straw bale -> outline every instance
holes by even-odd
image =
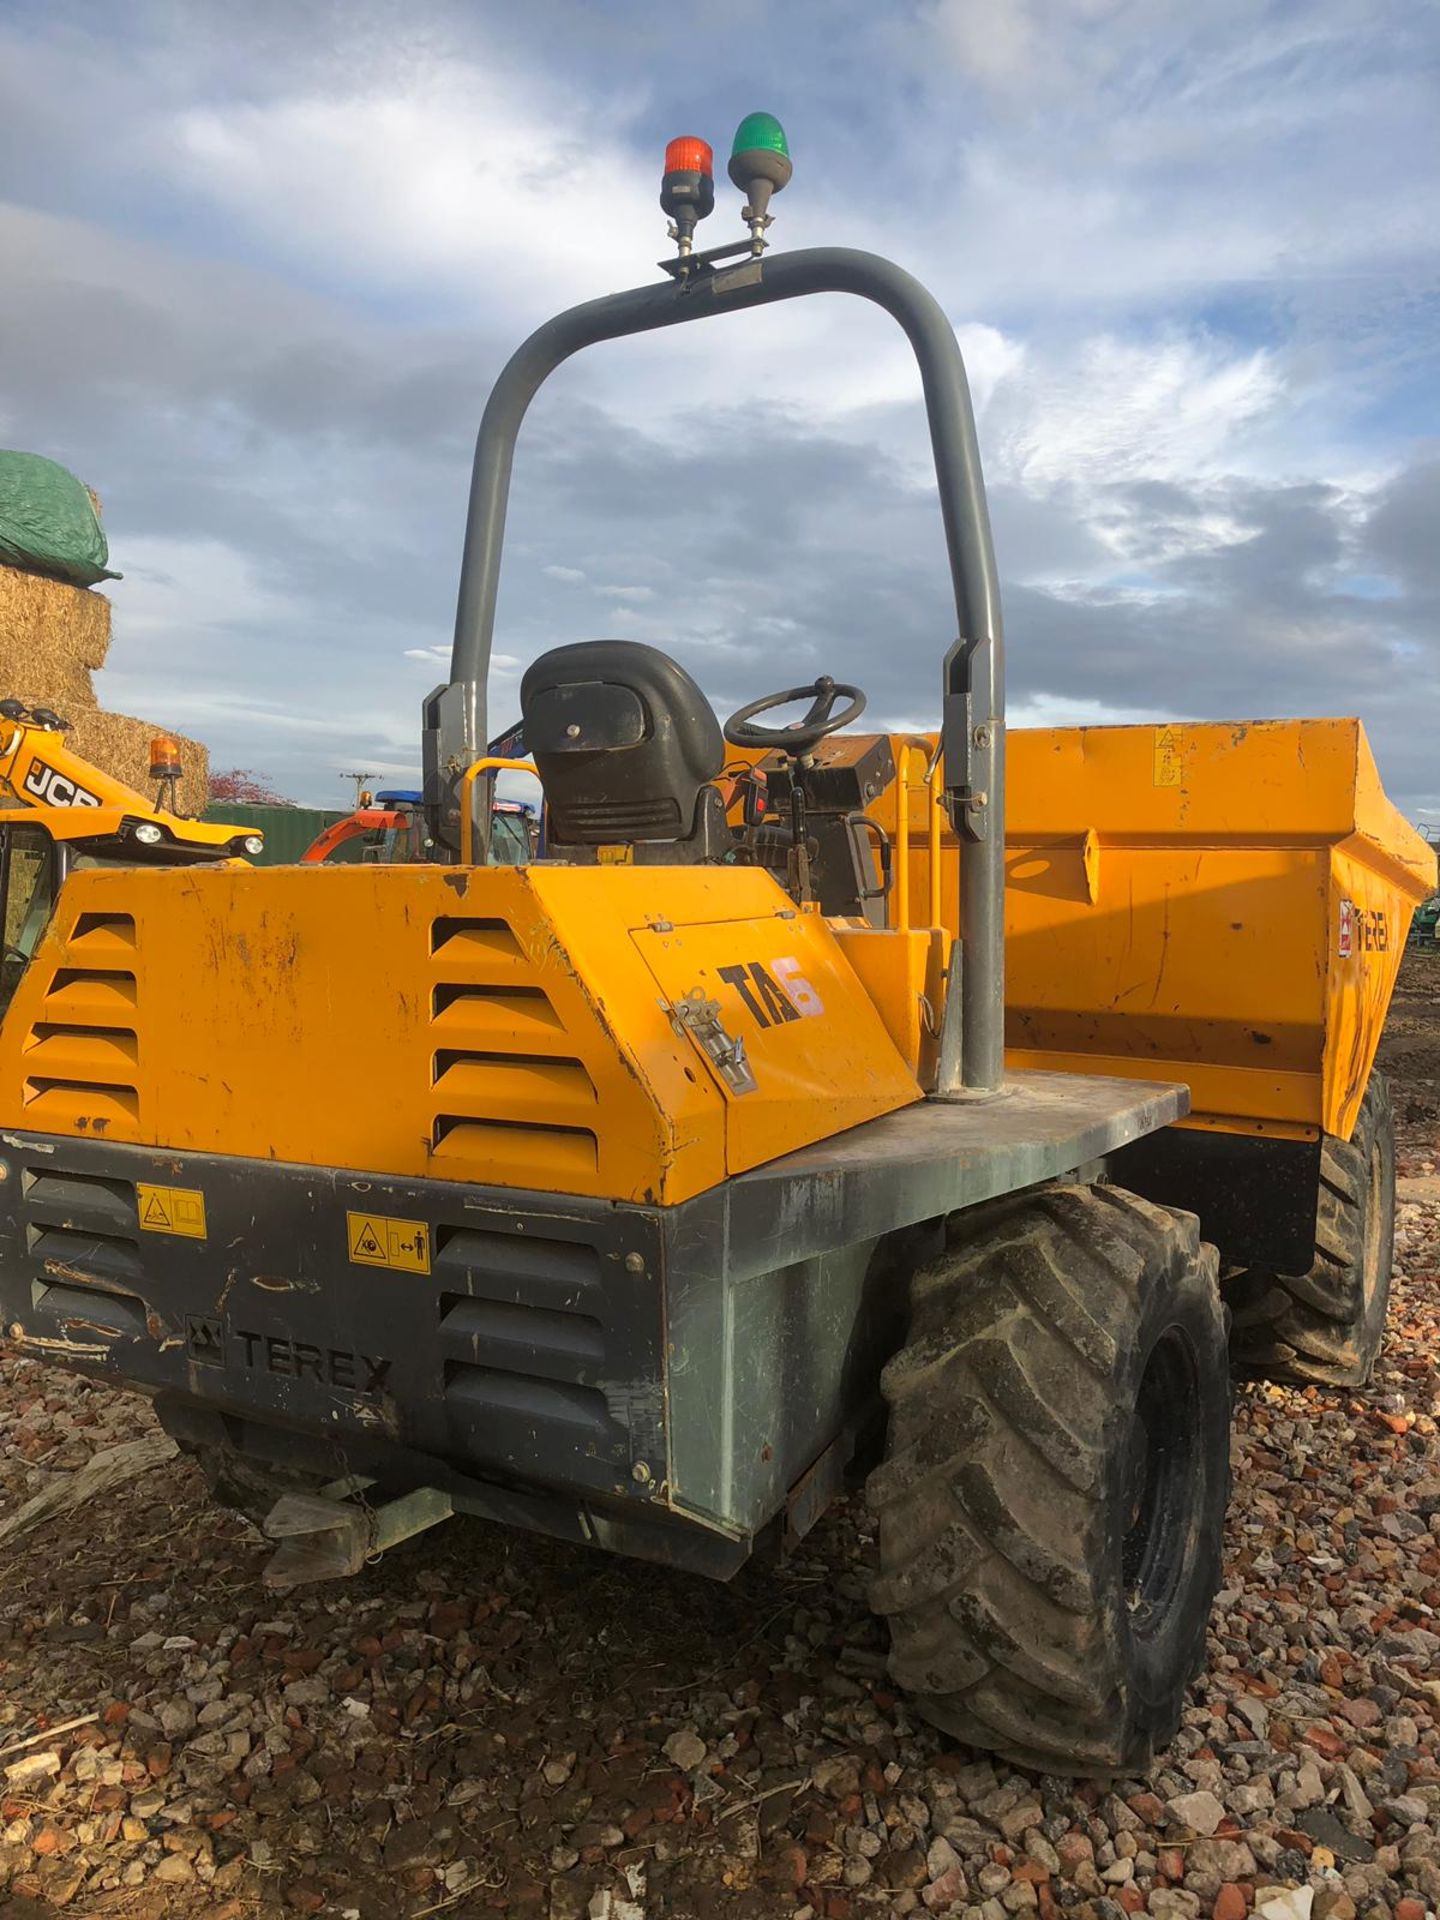
[[[66,744],[85,758],[148,797],[154,796],[148,772],[150,739],[165,727],[99,709],[91,675],[104,664],[111,640],[111,604],[104,595],[15,569],[0,566],[0,697],[17,697],[27,705],[51,707],[70,723]],[[181,738],[183,773],[177,802],[184,813],[200,813],[208,795],[208,755],[198,743]]]
[[[103,665],[110,644],[111,604],[103,594],[0,566],[0,697],[16,697],[31,705],[49,706],[66,718],[97,705],[90,673]]]
[[[177,806],[182,813],[196,815],[203,811],[208,799],[208,754],[203,746],[155,723],[91,708],[75,713],[65,739],[69,748],[149,798],[155,797],[149,777],[149,743],[156,734],[164,731],[179,740],[183,773],[179,784]]]

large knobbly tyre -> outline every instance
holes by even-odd
[[[1393,1116],[1387,1080],[1378,1071],[1371,1075],[1350,1141],[1323,1136],[1314,1261],[1307,1274],[1287,1277],[1252,1268],[1227,1279],[1225,1291],[1233,1312],[1232,1350],[1237,1364],[1268,1377],[1331,1385],[1358,1386],[1368,1382],[1383,1343],[1391,1281],[1395,1216],[1395,1152]]]
[[[1100,1776],[1143,1771],[1178,1727],[1186,1687],[1203,1660],[1206,1625],[1219,1578],[1229,1475],[1230,1398],[1226,1317],[1218,1292],[1216,1251],[1200,1242],[1195,1217],[1151,1204],[1117,1188],[1049,1184],[953,1217],[945,1254],[914,1276],[910,1341],[886,1367],[881,1384],[891,1412],[886,1461],[870,1477],[868,1496],[879,1517],[880,1568],[871,1601],[890,1620],[892,1674],[925,1717],[959,1739],[1036,1770]]]

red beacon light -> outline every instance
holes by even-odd
[[[691,254],[696,223],[713,212],[714,203],[713,151],[708,143],[696,136],[681,136],[669,141],[666,150],[659,204],[670,219],[670,235],[676,241],[679,257]]]

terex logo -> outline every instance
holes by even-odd
[[[53,807],[100,807],[103,803],[100,797],[89,792],[58,770],[36,758],[27,770],[22,783],[24,791]]]
[[[321,1347],[308,1343],[236,1328],[235,1337],[241,1344],[246,1367],[296,1379],[309,1378],[318,1384],[350,1389],[367,1396],[382,1393],[393,1363],[389,1358],[367,1356],[356,1351]]]

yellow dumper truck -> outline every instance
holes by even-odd
[[[662,191],[677,245],[660,281],[558,314],[523,344],[496,381],[477,444],[451,679],[424,706],[425,803],[438,858],[425,865],[253,869],[244,863],[66,868],[0,1021],[0,1304],[22,1349],[152,1394],[161,1420],[276,1543],[274,1580],[355,1573],[373,1551],[463,1512],[725,1577],[777,1526],[803,1534],[855,1464],[868,1465],[880,1545],[873,1604],[889,1619],[894,1676],[939,1727],[1032,1766],[1100,1775],[1143,1767],[1175,1730],[1218,1580],[1229,1467],[1228,1279],[1247,1359],[1349,1379],[1366,1368],[1383,1308],[1392,1170],[1387,1111],[1369,1066],[1413,902],[1434,888],[1433,862],[1387,805],[1355,722],[1018,734],[1006,782],[1001,609],[969,399],[954,330],[921,285],[885,259],[835,248],[771,254],[769,205],[791,170],[777,122],[746,119],[729,170],[746,195],[746,239],[697,253],[694,225],[714,200],[706,143],[672,142]],[[545,849],[527,868],[490,866],[486,690],[511,460],[529,400],[565,358],[599,342],[826,292],[865,297],[894,317],[915,350],[930,427],[957,624],[941,665],[935,737],[846,733],[865,695],[825,679],[753,702],[722,729],[692,677],[657,649],[607,640],[558,646],[524,674],[521,740],[546,793]]]

